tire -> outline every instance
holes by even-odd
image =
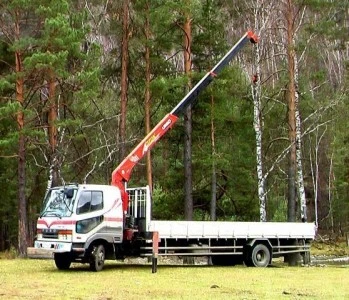
[[[90,270],[97,272],[102,270],[104,266],[105,258],[105,247],[102,245],[97,245],[99,246],[95,246],[91,254],[90,261]]]
[[[251,252],[251,256],[250,256],[249,261],[253,267],[266,267],[269,265],[271,256],[270,251],[267,246],[266,246],[263,244],[256,244],[258,245],[254,246]]]
[[[54,253],[54,259],[56,267],[60,270],[65,270],[69,269],[72,261],[71,256],[72,255],[68,252],[69,253]]]

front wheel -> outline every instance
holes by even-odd
[[[266,246],[263,244],[256,244],[258,245],[254,246],[251,252],[251,254],[250,261],[252,266],[259,267],[266,267],[269,265],[271,256],[270,251],[267,246]]]
[[[90,263],[90,269],[93,271],[97,272],[102,270],[104,266],[105,256],[105,249],[103,245],[97,245],[99,246],[95,246],[91,254]]]
[[[71,255],[68,251],[67,253],[54,253],[54,259],[56,267],[60,270],[65,270],[69,269],[70,266],[72,261]]]

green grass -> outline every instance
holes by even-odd
[[[127,265],[114,262],[108,262],[102,272],[90,272],[87,265],[73,264],[69,271],[57,271],[52,260],[18,259],[0,259],[0,299],[134,299],[349,299],[349,269],[345,267],[290,267],[284,266],[264,268],[249,268],[242,266],[230,267],[184,266],[159,265],[157,274],[151,274],[151,265]]]

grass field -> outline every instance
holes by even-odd
[[[103,271],[96,273],[90,272],[87,265],[73,264],[69,271],[59,271],[55,268],[53,260],[17,259],[0,259],[0,299],[162,299],[349,299],[349,267],[292,267],[282,266],[265,268],[248,268],[243,266],[229,267],[193,266],[159,265],[157,274],[151,274],[151,265],[141,265],[123,264],[115,262],[107,262]]]

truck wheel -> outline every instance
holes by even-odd
[[[90,269],[93,271],[97,272],[102,270],[104,266],[105,256],[105,249],[103,245],[97,245],[99,246],[95,246],[91,254],[90,263]]]
[[[259,267],[266,267],[269,265],[271,256],[269,249],[263,244],[257,244],[252,250],[250,260],[252,266]]]
[[[60,270],[65,270],[69,269],[70,266],[72,261],[70,253],[69,252],[67,253],[54,253],[54,259],[56,267]]]

